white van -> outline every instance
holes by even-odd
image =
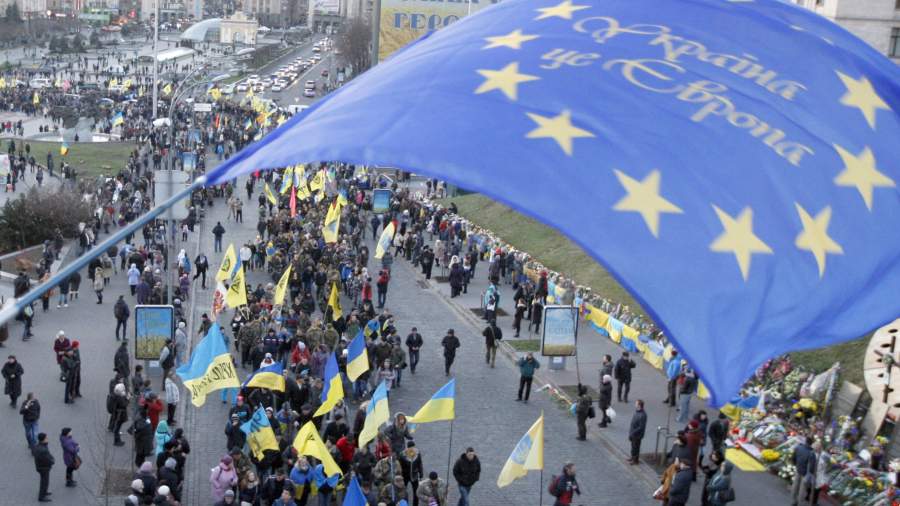
[[[30,88],[35,89],[40,89],[47,88],[52,86],[51,80],[47,78],[32,78],[29,83]]]

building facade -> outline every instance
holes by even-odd
[[[242,12],[236,12],[231,16],[222,20],[220,24],[220,38],[219,42],[223,44],[244,44],[252,46],[256,44],[256,35],[260,24],[255,19],[249,18]]]
[[[792,0],[797,4],[812,10],[844,27],[896,62],[900,64],[900,0]]]

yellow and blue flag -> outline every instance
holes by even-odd
[[[203,339],[199,342],[192,352],[188,363],[178,368],[175,372],[182,380],[185,386],[191,393],[191,402],[196,406],[201,406],[205,403],[206,397],[210,392],[224,388],[235,388],[240,386],[231,355],[226,345],[226,340],[218,323],[214,322]]]
[[[431,399],[424,404],[415,415],[409,418],[409,422],[417,424],[449,420],[455,419],[455,379],[452,379],[434,394]]]
[[[60,147],[60,154],[61,156],[65,156],[68,154],[69,150],[69,145],[64,139]]]
[[[234,275],[226,293],[224,301],[227,306],[231,308],[235,308],[248,304],[245,278],[245,274],[241,264],[238,264],[237,271]]]
[[[283,195],[291,188],[294,183],[294,171],[293,167],[287,167],[282,174],[282,184],[279,193]]]
[[[360,165],[414,167],[417,173],[458,183],[558,228],[622,281],[707,384],[713,405],[724,405],[765,360],[792,350],[818,348],[855,338],[894,320],[900,310],[900,234],[896,233],[900,176],[900,66],[837,24],[790,1],[638,0],[611,2],[600,0],[505,0],[414,42],[347,87],[336,90],[262,140],[210,171],[208,184],[218,184],[262,167],[278,167],[310,160],[351,160]],[[572,215],[593,217],[588,224],[570,219]],[[537,200],[533,192],[536,182],[546,189]]]
[[[348,378],[353,382],[369,369],[369,361],[367,353],[366,340],[363,329],[361,329],[351,341],[348,346],[347,364],[346,369]]]
[[[344,398],[343,384],[335,354],[333,351],[329,356],[325,366],[324,375],[324,385],[320,399],[322,403],[313,416],[316,417],[323,415],[328,412],[336,405],[338,401]]]
[[[252,122],[251,118],[248,117],[245,121],[244,125],[244,129],[246,130],[250,130],[253,126],[253,122]]]
[[[306,180],[305,171],[305,167],[303,164],[299,164],[293,169],[294,183],[295,187],[300,187],[303,183],[304,185]]]
[[[379,427],[390,420],[390,415],[386,382],[383,380],[375,390],[370,400],[366,410],[366,416],[363,428],[358,437],[358,447],[364,446],[374,439],[377,435]]]
[[[242,385],[242,388],[251,388],[249,387],[262,388],[281,392],[285,392],[285,382],[283,366],[281,362],[275,362],[274,364],[258,369],[249,377],[245,381]]]
[[[264,459],[264,450],[279,450],[279,446],[269,420],[266,415],[265,410],[261,405],[253,415],[250,420],[241,425],[240,428],[247,436],[247,442],[253,454],[258,461]]]
[[[354,474],[349,484],[343,501],[342,506],[373,506],[368,504],[366,497],[361,488],[355,474]]]
[[[325,473],[329,477],[337,474],[342,474],[340,468],[336,463],[319,435],[315,425],[311,420],[303,425],[295,438],[292,447],[301,455],[311,456],[317,458],[323,465]]]
[[[373,318],[368,321],[363,329],[363,332],[366,338],[372,337],[373,334],[377,334],[380,329],[380,325],[377,318]]]
[[[322,229],[323,240],[327,243],[333,243],[337,242],[340,223],[341,213],[340,207],[336,205],[336,202],[329,206],[328,212],[324,221]]]
[[[268,201],[274,206],[278,204],[278,200],[277,199],[271,190],[268,184],[269,183],[264,183],[264,193]]]
[[[389,251],[392,244],[395,230],[395,225],[393,219],[383,230],[383,231],[379,238],[375,252],[375,258],[378,259],[382,258],[385,252]]]
[[[338,319],[342,317],[342,308],[340,302],[340,295],[336,282],[333,282],[328,300],[328,307],[332,310],[331,317],[332,321],[336,321]]]
[[[220,267],[216,274],[215,279],[219,281],[229,280],[233,278],[240,266],[240,262],[237,261],[237,258],[233,244],[229,244],[226,250]]]
[[[288,264],[287,267],[276,285],[273,298],[273,305],[278,306],[283,305],[289,282],[292,264]]]
[[[543,464],[544,420],[543,412],[539,418],[519,441],[501,470],[497,480],[497,487],[502,488],[516,480],[523,477],[531,470],[543,470]]]
[[[125,123],[124,113],[120,111],[115,114],[112,121],[112,126],[116,126],[121,125]]]

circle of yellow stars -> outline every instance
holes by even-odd
[[[626,194],[611,207],[617,212],[634,212],[640,215],[653,238],[659,238],[661,214],[684,214],[683,209],[661,195],[661,171],[653,168],[641,181],[616,168],[613,172]],[[772,248],[753,231],[753,209],[747,206],[734,216],[714,204],[713,210],[723,230],[710,244],[709,248],[712,252],[733,254],[745,282],[749,277],[753,254],[774,254]],[[843,170],[834,178],[834,185],[855,188],[862,198],[868,210],[872,211],[875,188],[895,187],[895,181],[877,169],[874,154],[867,145],[857,154],[837,145],[833,146],[844,164]],[[832,216],[832,208],[828,205],[814,215],[795,201],[795,207],[802,229],[793,242],[797,249],[811,253],[816,263],[820,279],[825,275],[827,255],[840,255],[844,253],[842,246],[829,235],[828,230]],[[573,155],[575,139],[594,138],[595,134],[573,123],[571,110],[565,109],[557,114],[548,116],[530,112],[524,113],[536,126],[525,134],[526,139],[551,139],[569,158]],[[838,77],[848,91],[839,99],[842,105],[858,109],[869,126],[874,130],[877,124],[878,111],[891,111],[890,107],[877,93],[871,82],[864,76],[856,78],[837,71]],[[480,69],[476,72],[485,79],[475,90],[475,95],[497,91],[513,102],[518,100],[518,85],[540,80],[540,77],[522,72],[518,61],[513,61],[499,69]],[[483,50],[501,48],[520,50],[524,44],[540,39],[540,35],[524,33],[521,28],[505,34],[486,37]],[[571,21],[574,13],[591,7],[565,0],[553,6],[537,8],[535,20],[555,18]],[[736,3],[749,0],[727,0]]]

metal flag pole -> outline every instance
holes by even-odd
[[[45,282],[40,284],[18,299],[9,298],[0,313],[0,324],[7,322],[26,307],[48,291],[57,286],[65,279],[88,264],[92,260],[123,240],[129,235],[137,231],[164,211],[190,194],[194,190],[206,184],[206,175],[196,178],[192,183],[146,213],[138,218],[132,223],[109,237],[91,250],[87,252],[59,271]]]
[[[540,472],[540,479],[539,498],[540,496],[539,502],[539,506],[542,506],[543,502],[543,480],[544,472],[543,467],[542,465]]]
[[[448,450],[447,471],[445,481],[445,486],[449,487],[449,479],[451,462],[452,454],[452,447],[453,425],[453,419],[451,419],[450,422],[449,439]]]

